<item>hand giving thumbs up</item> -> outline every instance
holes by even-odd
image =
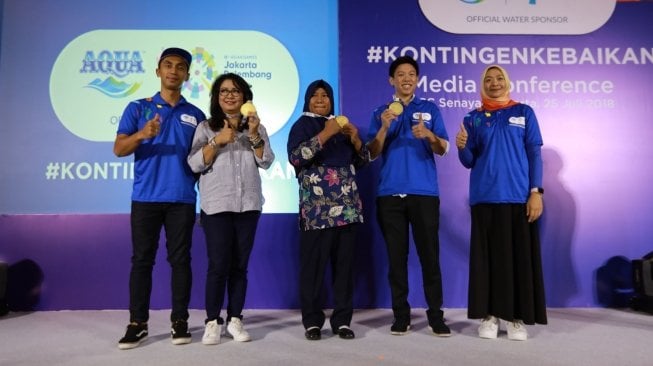
[[[464,123],[461,123],[460,128],[456,136],[456,145],[458,149],[464,149],[466,145],[468,137],[468,134],[465,128]]]
[[[412,126],[412,132],[414,137],[419,139],[428,138],[433,133],[425,126],[422,113],[419,113],[418,122]]]

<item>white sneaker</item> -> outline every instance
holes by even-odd
[[[205,330],[202,339],[202,343],[205,345],[212,345],[219,344],[222,329],[222,325],[218,324],[217,320],[213,320],[208,322],[207,322],[205,326]]]
[[[481,323],[478,329],[478,333],[480,338],[493,339],[497,338],[499,329],[499,322],[498,318],[490,315],[481,321]]]
[[[241,319],[236,317],[232,317],[227,326],[227,332],[235,341],[242,342],[247,342],[251,340],[249,333],[243,329],[243,325]]]
[[[522,320],[516,320],[513,322],[507,322],[507,329],[508,339],[518,341],[524,341],[528,339],[528,334],[525,326]]]

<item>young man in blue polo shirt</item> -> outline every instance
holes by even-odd
[[[408,300],[408,279],[409,225],[412,229],[413,238],[421,266],[425,298],[428,306],[427,315],[430,328],[434,335],[444,337],[452,335],[444,321],[441,307],[443,303],[442,282],[439,261],[439,195],[436,165],[434,155],[445,155],[449,149],[448,137],[440,112],[435,104],[415,96],[419,72],[419,66],[415,60],[403,55],[391,63],[389,70],[389,82],[394,89],[393,101],[400,104],[391,105],[385,104],[374,110],[368,134],[368,147],[372,158],[383,156],[376,201],[377,217],[387,248],[389,264],[388,275],[391,291],[394,320],[390,330],[392,335],[405,335],[410,328],[411,309]]]
[[[122,157],[134,154],[134,180],[131,209],[132,255],[129,285],[130,297],[130,321],[125,335],[119,342],[119,349],[128,349],[136,347],[147,338],[150,300],[152,285],[152,272],[160,237],[161,228],[165,228],[167,257],[172,269],[172,293],[171,332],[173,344],[185,344],[191,341],[187,322],[192,278],[190,252],[193,228],[196,216],[196,205],[195,178],[186,161],[197,124],[205,119],[204,113],[181,96],[181,87],[188,79],[192,57],[190,53],[180,48],[168,48],[161,54],[156,74],[160,78],[161,88],[154,96],[134,101],[127,106],[120,121],[114,146],[115,156]]]

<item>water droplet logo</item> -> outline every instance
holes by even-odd
[[[95,89],[110,97],[115,98],[122,98],[129,95],[133,94],[142,85],[138,82],[131,84],[115,79],[112,75],[103,80],[97,78],[90,82],[86,87]]]

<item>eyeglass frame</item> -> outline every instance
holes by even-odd
[[[235,88],[233,89],[220,89],[218,94],[223,97],[226,97],[230,95],[236,97],[237,97],[243,94],[243,92],[239,89]]]

